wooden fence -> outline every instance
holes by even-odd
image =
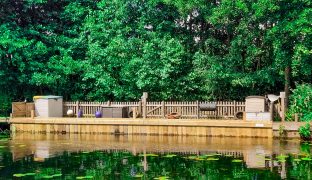
[[[35,108],[35,107],[34,103],[18,102],[13,102],[12,105],[12,117],[31,117],[31,111],[36,109]]]
[[[216,101],[216,110],[212,111],[200,111],[199,105],[205,103],[210,103],[208,102],[201,102],[197,101],[189,102],[150,102],[142,103],[141,101],[137,102],[80,102],[76,102],[64,102],[64,114],[65,116],[68,109],[74,110],[74,114],[78,114],[77,113],[80,108],[83,112],[84,117],[93,117],[96,111],[104,107],[127,107],[128,112],[132,111],[135,107],[135,111],[140,113],[144,118],[144,113],[147,118],[165,118],[167,114],[173,113],[177,113],[181,115],[180,119],[205,119],[230,118],[228,119],[234,118],[236,113],[245,111],[245,102],[229,101]]]

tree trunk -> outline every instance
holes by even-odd
[[[287,111],[289,105],[289,101],[290,87],[290,80],[291,70],[290,66],[287,66],[285,69],[285,84],[284,88],[285,94],[285,111]]]

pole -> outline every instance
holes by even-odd
[[[281,104],[281,118],[283,123],[285,120],[285,112],[286,108],[285,99],[285,92],[280,92]]]
[[[165,118],[165,102],[163,100],[161,106],[162,104],[162,117]]]
[[[197,110],[196,118],[199,119],[200,115],[199,103],[198,99],[196,102]]]
[[[138,104],[138,112],[140,118],[142,115],[142,101],[140,100]]]
[[[274,117],[274,102],[270,102],[270,119],[273,123]]]
[[[76,101],[76,116],[78,119],[79,116],[79,112],[78,114],[79,110],[79,101]]]
[[[147,103],[148,93],[147,92],[143,92],[142,100],[143,108],[143,118],[146,119],[147,115]]]

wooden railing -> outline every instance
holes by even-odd
[[[234,118],[237,112],[243,112],[245,109],[245,102],[229,101],[216,101],[216,110],[212,111],[200,111],[199,105],[205,103],[210,103],[208,102],[201,102],[197,101],[189,102],[178,102],[174,101],[164,102],[152,102],[142,103],[141,101],[137,102],[80,102],[64,102],[64,115],[66,115],[67,110],[72,109],[75,115],[80,108],[83,111],[84,117],[93,117],[96,111],[104,107],[127,107],[128,112],[133,111],[134,107],[135,111],[140,113],[140,115],[144,117],[144,110],[141,109],[146,108],[145,114],[146,118],[165,118],[167,114],[174,113],[180,114],[182,119],[204,119],[211,118],[215,119],[220,118]]]

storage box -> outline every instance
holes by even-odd
[[[246,121],[270,121],[270,113],[268,112],[246,112]]]
[[[62,117],[63,115],[63,97],[61,96],[54,96],[51,95],[47,96],[34,96],[35,110],[35,115],[38,117]]]
[[[248,96],[247,98],[246,96],[245,102],[246,100],[245,107],[245,112],[265,112],[265,98],[262,96]]]
[[[105,118],[128,118],[128,114],[127,107],[106,107],[102,109],[102,117]]]

